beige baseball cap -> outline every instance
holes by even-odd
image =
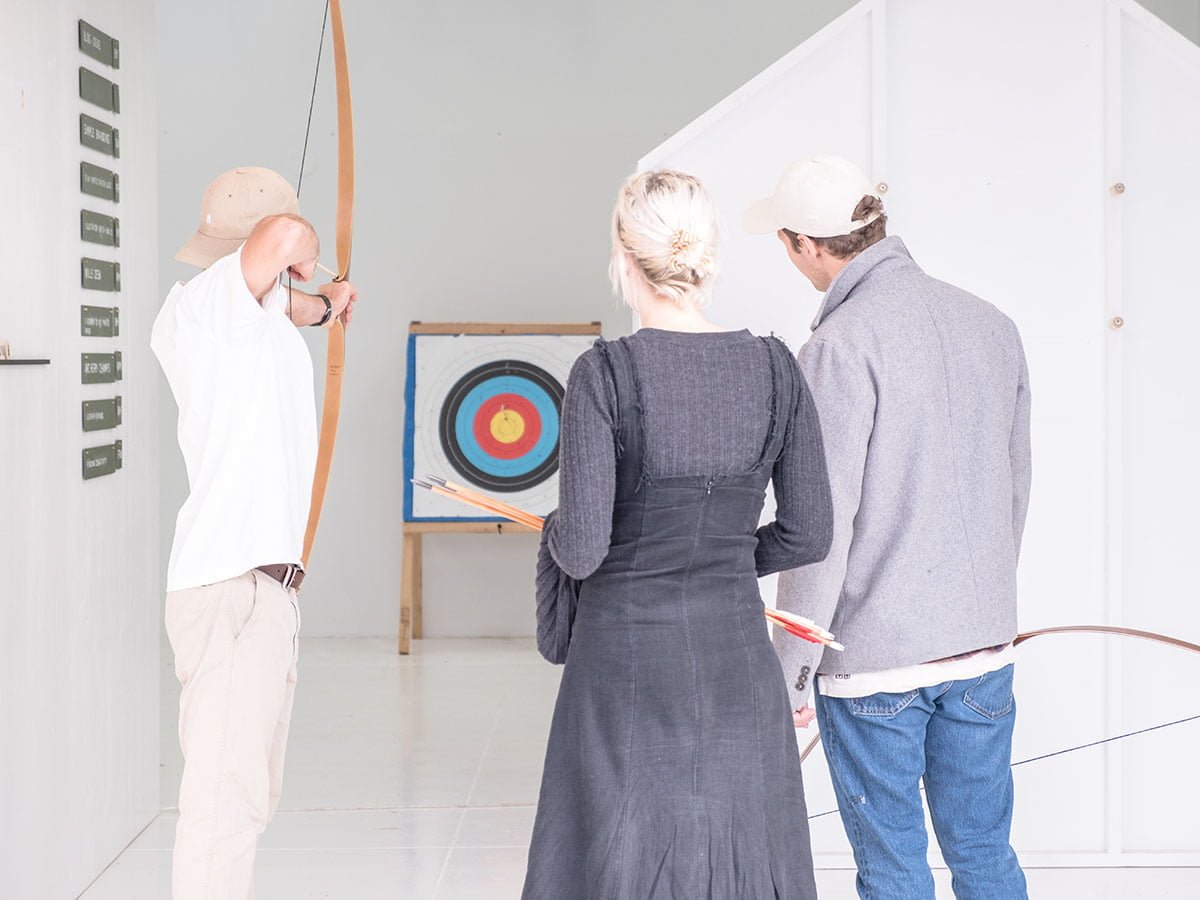
[[[246,240],[257,223],[267,216],[283,214],[299,215],[299,205],[296,193],[288,181],[274,171],[259,167],[240,167],[221,174],[208,185],[202,201],[199,228],[175,255],[175,259],[204,269],[236,250]]]
[[[876,188],[855,164],[839,157],[821,156],[794,162],[787,167],[780,178],[773,194],[752,204],[742,216],[743,229],[752,234],[769,234],[785,228],[798,234],[820,238],[845,235],[864,227],[878,218],[880,212],[873,212],[864,220],[851,220],[855,209],[866,195],[878,197]]]

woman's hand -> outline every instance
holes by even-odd
[[[813,722],[816,717],[816,713],[813,707],[807,705],[801,709],[793,711],[793,719],[795,728],[806,728]]]

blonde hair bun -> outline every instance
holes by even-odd
[[[691,303],[699,307],[708,302],[717,272],[716,258],[718,229],[715,205],[700,181],[692,175],[672,170],[659,170],[635,174],[626,179],[619,189],[612,222],[612,252],[610,274],[615,290],[631,305],[636,293],[630,279],[639,274],[656,294],[681,306]],[[636,265],[639,272],[630,272],[627,259]]]

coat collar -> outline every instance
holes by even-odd
[[[888,236],[860,253],[837,275],[826,293],[811,327],[814,332],[830,314],[845,302],[856,287],[866,279],[873,270],[885,263],[895,261],[905,262],[912,266],[916,265],[902,240],[897,236]]]

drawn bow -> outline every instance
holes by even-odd
[[[327,23],[332,24],[337,106],[338,159],[338,191],[335,223],[337,271],[334,281],[344,281],[349,277],[352,244],[354,190],[354,146],[352,106],[343,22],[340,0],[327,0],[318,53],[297,189],[297,196],[300,191],[316,93],[316,89]],[[306,570],[322,509],[329,477],[341,405],[342,377],[345,358],[345,332],[343,319],[338,318],[328,330],[325,388],[317,458],[302,554],[302,563]]]

